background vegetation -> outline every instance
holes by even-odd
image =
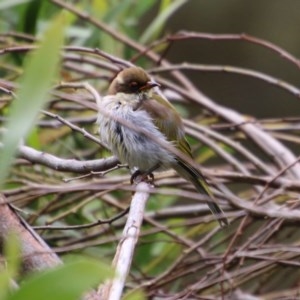
[[[245,5],[244,22],[230,23],[221,31],[216,25],[243,11],[237,1],[203,3],[206,1],[85,1],[1,1],[0,6],[0,88],[1,130],[0,179],[2,185],[0,229],[3,258],[0,299],[42,299],[54,299],[50,288],[63,281],[62,287],[57,289],[61,299],[75,299],[90,287],[96,287],[112,274],[110,266],[120,243],[128,209],[134,192],[127,169],[118,167],[116,159],[97,141],[95,98],[84,83],[91,86],[104,95],[111,80],[122,67],[134,64],[144,67],[161,83],[162,89],[184,118],[187,133],[195,157],[211,185],[215,195],[230,221],[229,228],[220,228],[204,203],[204,199],[186,182],[171,171],[155,175],[155,186],[151,192],[124,292],[131,299],[247,299],[299,299],[299,193],[300,166],[298,162],[299,140],[298,98],[299,46],[297,33],[289,29],[289,24],[298,22],[293,14],[288,14],[284,5],[279,10],[283,19],[290,20],[285,31],[279,28],[276,34],[267,36],[264,20],[275,16],[276,0],[271,6],[262,1]],[[32,252],[24,246],[32,241],[19,232],[20,243],[8,234],[7,228],[14,229],[21,223],[12,223],[9,214],[13,212],[7,203],[13,204],[29,225],[24,225],[27,232],[31,225],[51,248],[38,241],[42,247]],[[61,267],[28,279],[28,274],[57,265]],[[192,6],[194,10],[184,17],[179,17]],[[99,299],[92,293],[84,295],[88,299]],[[38,257],[42,260],[30,264],[26,261]],[[61,266],[60,258],[66,263]]]

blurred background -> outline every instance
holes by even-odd
[[[294,0],[255,0],[251,1],[229,0],[196,0],[184,3],[167,23],[166,33],[173,33],[180,30],[184,30],[218,34],[240,34],[245,33],[270,42],[284,49],[296,57],[300,57],[300,36],[299,32],[300,24],[299,14],[300,10],[300,1]],[[271,117],[297,116],[300,111],[300,99],[276,87],[256,79],[233,74],[197,72],[197,78],[190,72],[186,72],[198,87],[206,94],[220,104],[231,107],[243,113],[253,115],[260,118]],[[290,83],[299,87],[300,80],[299,68],[271,51],[245,41],[225,41],[193,40],[175,43],[169,52],[167,58],[174,62],[180,63],[185,62],[193,62],[201,64],[238,66],[263,72]],[[151,18],[152,14],[148,14],[146,24]]]
[[[88,13],[115,29],[139,42],[149,44],[157,38],[172,34],[180,30],[195,31],[203,33],[226,34],[240,34],[245,33],[265,40],[281,47],[296,57],[300,56],[300,39],[299,35],[300,21],[299,15],[300,7],[300,0],[255,0],[251,1],[229,0],[194,0],[166,1],[146,0],[141,4],[134,0],[120,1],[81,0],[67,2]],[[276,87],[259,80],[245,76],[215,72],[197,72],[197,76],[192,72],[185,72],[202,91],[217,102],[226,106],[232,107],[243,113],[253,115],[259,118],[272,117],[294,116],[298,114],[300,106],[298,98]],[[167,53],[166,58],[177,63],[188,62],[213,65],[229,65],[241,67],[263,72],[295,85],[299,84],[299,68],[270,50],[246,41],[230,40],[225,41],[198,39],[200,40],[179,41],[175,42]],[[37,34],[45,27],[46,19],[58,11],[52,1],[26,0],[14,2],[4,0],[0,5],[0,28],[2,32],[17,29],[30,34]],[[81,20],[73,23],[68,32],[70,39],[69,44],[91,44],[116,55],[120,55],[120,48],[117,43],[108,37],[103,39],[104,34],[96,28],[86,24]],[[156,29],[145,37],[145,32],[151,23],[162,14],[167,15]],[[173,4],[172,12],[166,12],[171,4]]]

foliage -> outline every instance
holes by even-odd
[[[24,74],[20,80],[20,88],[15,100],[11,106],[9,114],[10,118],[6,124],[6,130],[3,139],[3,149],[0,155],[0,186],[5,178],[13,161],[18,146],[23,138],[26,138],[28,132],[33,125],[39,111],[46,102],[48,97],[48,91],[52,84],[58,73],[59,53],[63,39],[63,34],[64,21],[61,15],[45,34],[44,39],[37,51],[29,58],[24,67]],[[30,109],[27,108],[30,104]]]

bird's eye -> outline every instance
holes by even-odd
[[[133,88],[137,87],[138,85],[139,84],[135,81],[133,81],[129,83],[129,86]]]
[[[134,92],[138,91],[140,86],[139,86],[138,82],[134,81],[131,81],[129,84],[129,86],[130,90]]]

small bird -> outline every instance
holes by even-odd
[[[137,67],[131,67],[121,70],[110,84],[108,91],[108,95],[104,97],[98,105],[99,112],[97,122],[99,126],[99,132],[102,143],[119,159],[121,163],[128,164],[129,168],[137,171],[132,175],[139,174],[151,175],[155,171],[160,171],[172,168],[176,170],[179,175],[191,182],[199,193],[204,194],[209,197],[207,203],[211,211],[217,218],[221,226],[227,226],[228,222],[221,208],[217,205],[202,173],[187,161],[192,159],[191,149],[185,137],[185,133],[182,119],[171,103],[157,90],[160,85],[151,79],[149,75],[141,68]]]

